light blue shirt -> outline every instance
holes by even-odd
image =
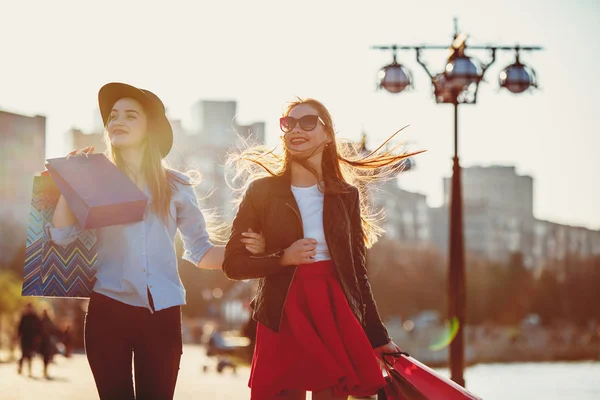
[[[205,220],[201,211],[193,187],[177,183],[170,202],[170,211],[173,218],[169,218],[166,225],[151,209],[152,196],[148,188],[144,192],[149,199],[142,222],[100,228],[96,229],[98,256],[96,264],[97,271],[94,291],[129,305],[142,307],[146,307],[151,310],[147,290],[151,292],[155,310],[159,311],[173,306],[185,304],[186,293],[179,276],[174,239],[178,228],[184,245],[184,253],[182,258],[196,265],[213,245],[209,240]],[[58,229],[49,224],[46,227],[51,238],[57,244],[65,246],[72,242],[82,231],[77,222],[74,226]],[[182,178],[187,179],[186,175],[180,174]]]

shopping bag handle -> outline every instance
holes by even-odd
[[[393,363],[392,363],[385,358],[388,357],[392,357],[395,359],[399,358],[401,356],[410,357],[409,353],[402,351],[398,351],[400,352],[388,353],[382,353],[382,357],[383,361],[391,367],[392,365],[393,367]]]
[[[388,353],[383,353],[383,356],[391,356],[397,358],[403,355],[407,357],[411,356],[406,352],[402,351],[398,351],[400,352]]]

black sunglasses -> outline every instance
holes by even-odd
[[[305,115],[298,119],[290,116],[287,116],[280,118],[280,126],[281,130],[285,133],[289,133],[299,124],[300,128],[306,131],[311,131],[315,129],[319,121],[324,125],[324,123],[318,115]]]

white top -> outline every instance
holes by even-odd
[[[291,186],[291,189],[300,210],[305,238],[311,238],[317,241],[315,261],[331,260],[325,237],[323,225],[323,216],[324,194],[319,189],[317,185],[313,186],[304,188],[300,187]]]

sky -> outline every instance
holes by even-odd
[[[412,91],[394,95],[376,89],[377,70],[391,62],[391,53],[372,50],[372,45],[399,44],[451,44],[455,16],[460,29],[469,35],[468,44],[541,45],[545,50],[521,55],[521,61],[535,68],[541,89],[517,96],[498,88],[498,73],[515,59],[511,53],[500,53],[480,86],[477,105],[462,105],[459,114],[459,152],[462,165],[515,165],[519,174],[534,176],[534,213],[537,218],[600,230],[600,157],[595,156],[600,146],[600,111],[596,99],[600,89],[600,23],[600,0],[470,1],[406,1],[372,0],[366,2],[335,0],[304,0],[134,1],[0,0],[0,61],[0,109],[47,117],[47,158],[61,156],[70,150],[65,133],[73,126],[87,131],[96,125],[97,91],[105,82],[121,81],[152,90],[163,99],[170,117],[190,123],[190,108],[197,100],[238,100],[238,122],[266,121],[267,143],[276,144],[280,135],[277,122],[285,103],[296,96],[317,98],[325,103],[332,113],[339,136],[356,140],[363,130],[368,134],[370,147],[375,147],[402,126],[410,125],[399,138],[412,148],[428,150],[416,158],[417,168],[399,178],[400,187],[428,195],[429,206],[441,205],[443,194],[442,178],[450,176],[453,147],[453,114],[451,105],[437,105],[432,96],[429,78],[415,60],[414,52],[400,52],[399,61],[412,71],[416,87]],[[424,52],[429,68],[435,72],[443,70],[445,51]],[[473,50],[467,54],[486,62],[488,54]]]

